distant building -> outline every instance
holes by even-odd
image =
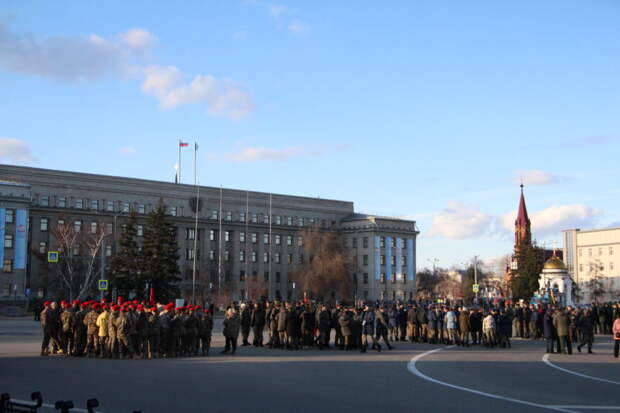
[[[0,277],[0,306],[23,302],[28,298],[58,297],[67,298],[62,289],[54,288],[45,280],[50,266],[39,259],[58,246],[51,230],[62,221],[82,231],[91,231],[104,227],[109,237],[103,252],[106,264],[115,255],[119,237],[130,210],[136,210],[138,218],[138,239],[142,236],[147,215],[163,200],[169,218],[176,227],[182,280],[180,284],[184,298],[191,292],[194,243],[197,239],[197,289],[205,299],[222,279],[232,286],[231,298],[239,300],[246,296],[249,278],[258,278],[267,282],[270,298],[299,299],[301,292],[295,290],[291,275],[295,268],[310,259],[304,251],[300,230],[313,226],[325,231],[337,231],[343,236],[346,248],[353,255],[356,265],[352,276],[356,281],[354,288],[358,299],[409,299],[415,295],[416,254],[418,232],[414,221],[355,213],[352,202],[200,186],[200,202],[196,203],[196,187],[192,185],[7,165],[0,166],[0,221],[3,225],[0,249],[3,267]],[[194,207],[199,204],[198,233],[194,231]]]
[[[578,289],[578,302],[583,303],[598,302],[617,300],[620,296],[620,227],[612,228],[588,230],[572,229],[563,231],[563,249],[564,259],[569,273]]]

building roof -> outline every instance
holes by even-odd
[[[518,214],[515,223],[516,226],[522,226],[524,227],[528,225],[530,221],[528,216],[524,197],[523,188],[523,184],[521,184],[521,193],[519,206],[518,210]]]

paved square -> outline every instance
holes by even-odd
[[[106,413],[140,410],[145,413],[166,412],[315,412],[319,411],[358,412],[367,411],[380,412],[443,411],[466,412],[496,411],[509,412],[538,411],[585,412],[620,410],[620,366],[612,354],[612,343],[609,337],[597,337],[593,354],[577,353],[571,356],[554,354],[544,359],[544,341],[514,340],[512,350],[431,346],[397,342],[395,350],[362,354],[357,352],[305,350],[297,351],[275,350],[240,347],[236,356],[219,355],[223,345],[220,319],[216,320],[211,357],[147,360],[115,360],[76,358],[60,356],[39,357],[41,334],[39,324],[29,319],[0,319],[0,391],[10,393],[13,398],[27,400],[32,391],[41,391],[47,405],[61,399],[73,400],[76,406],[83,409],[88,398],[97,398],[101,404],[98,410]]]

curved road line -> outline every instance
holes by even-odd
[[[413,374],[423,379],[436,384],[482,396],[511,402],[534,407],[570,413],[579,413],[577,412],[563,407],[546,405],[508,397],[485,392],[444,382],[430,377],[426,375],[416,368],[416,364],[418,361],[427,356],[445,349],[455,347],[453,346],[447,346],[449,347],[440,348],[422,353],[412,358],[407,366],[408,370]]]
[[[570,370],[559,366],[552,363],[549,359],[549,354],[545,354],[542,359],[543,362],[549,366],[556,369],[573,375],[592,380],[613,384],[620,385],[620,382],[605,379],[587,375]]]

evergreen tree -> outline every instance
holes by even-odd
[[[515,300],[519,299],[530,300],[533,296],[534,292],[539,289],[539,277],[542,271],[544,264],[544,250],[536,245],[535,242],[531,244],[521,244],[516,256],[518,267],[512,279],[511,284],[512,293]]]
[[[117,253],[111,261],[110,270],[112,277],[111,283],[112,287],[116,288],[119,296],[129,297],[130,292],[140,290],[143,285],[140,285],[141,263],[141,255],[136,238],[137,234],[136,225],[136,214],[133,209],[129,215],[126,223],[123,228],[123,231],[119,239],[119,249]]]
[[[142,253],[142,268],[141,277],[144,287],[147,282],[150,288],[154,288],[156,299],[160,301],[168,301],[177,297],[180,291],[176,284],[181,280],[179,276],[180,272],[178,265],[178,247],[176,237],[176,229],[168,220],[165,214],[165,206],[161,200],[156,209],[149,214],[144,233],[144,239]]]

